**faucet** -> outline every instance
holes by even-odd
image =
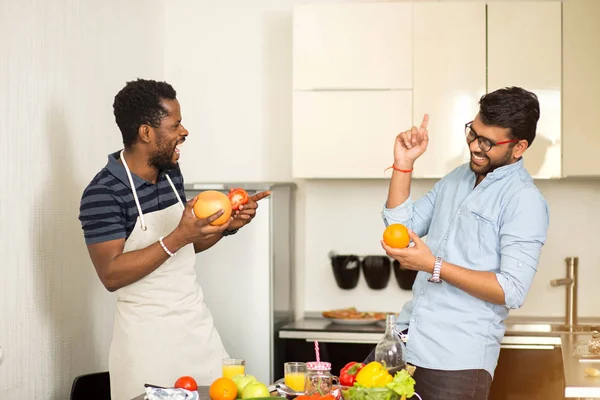
[[[573,331],[573,328],[578,324],[577,308],[577,298],[578,276],[578,257],[565,257],[566,269],[566,278],[550,280],[550,285],[554,287],[559,286],[566,286],[566,303],[565,324],[569,329],[569,331]]]

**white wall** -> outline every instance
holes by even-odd
[[[86,251],[78,218],[79,200],[84,187],[105,164],[107,154],[121,146],[120,135],[112,115],[112,99],[126,81],[140,76],[161,78],[163,71],[164,5],[162,0],[94,1],[32,0],[0,2],[0,130],[0,170],[4,171],[0,194],[0,342],[4,359],[0,366],[0,399],[68,399],[72,379],[77,375],[107,369],[108,348],[112,331],[114,299],[100,284]]]

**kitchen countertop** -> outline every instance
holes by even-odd
[[[565,398],[600,398],[600,377],[585,377],[584,369],[591,367],[600,369],[600,359],[596,362],[581,362],[573,356],[577,341],[588,341],[591,337],[590,332],[578,332],[572,333],[560,332],[556,331],[564,322],[564,318],[560,317],[510,317],[505,321],[506,327],[506,332],[502,342],[502,348],[534,349],[551,349],[557,347],[561,347],[565,381]],[[385,329],[384,322],[368,325],[346,325],[336,324],[325,318],[313,316],[287,324],[280,329],[279,337],[283,339],[303,339],[307,341],[314,341],[338,343],[370,343],[374,345],[380,341]],[[600,325],[600,318],[579,318],[579,325],[587,326]]]
[[[600,358],[591,362],[582,362],[574,355],[577,342],[587,342],[593,337],[589,334],[575,335],[563,334],[561,337],[561,344],[562,356],[565,379],[565,398],[600,398],[600,377],[591,377],[585,375],[585,368],[593,368],[600,369]]]
[[[304,339],[308,341],[314,341],[342,343],[368,343],[377,344],[385,330],[385,321],[367,325],[345,325],[334,323],[323,317],[310,316],[308,317],[285,325],[279,329],[279,337],[283,339]],[[560,346],[560,333],[553,331],[552,327],[564,323],[564,317],[510,317],[505,321],[506,327],[506,333],[502,343],[503,347],[518,345],[522,347],[527,345],[544,346]],[[589,325],[600,324],[600,318],[580,318],[578,322],[582,325]]]

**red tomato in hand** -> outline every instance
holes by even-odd
[[[174,387],[176,388],[180,388],[191,391],[197,391],[198,388],[197,383],[192,377],[188,376],[183,376],[176,380]]]
[[[249,195],[248,194],[244,189],[240,188],[235,188],[237,189],[231,189],[228,195],[232,205],[232,210],[238,210],[241,204],[242,205],[248,203],[249,199]]]

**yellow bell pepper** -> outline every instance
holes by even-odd
[[[369,388],[376,388],[385,387],[387,383],[390,383],[393,379],[392,375],[390,375],[386,368],[379,362],[373,361],[368,364],[362,368],[356,376],[356,383],[364,387]]]

